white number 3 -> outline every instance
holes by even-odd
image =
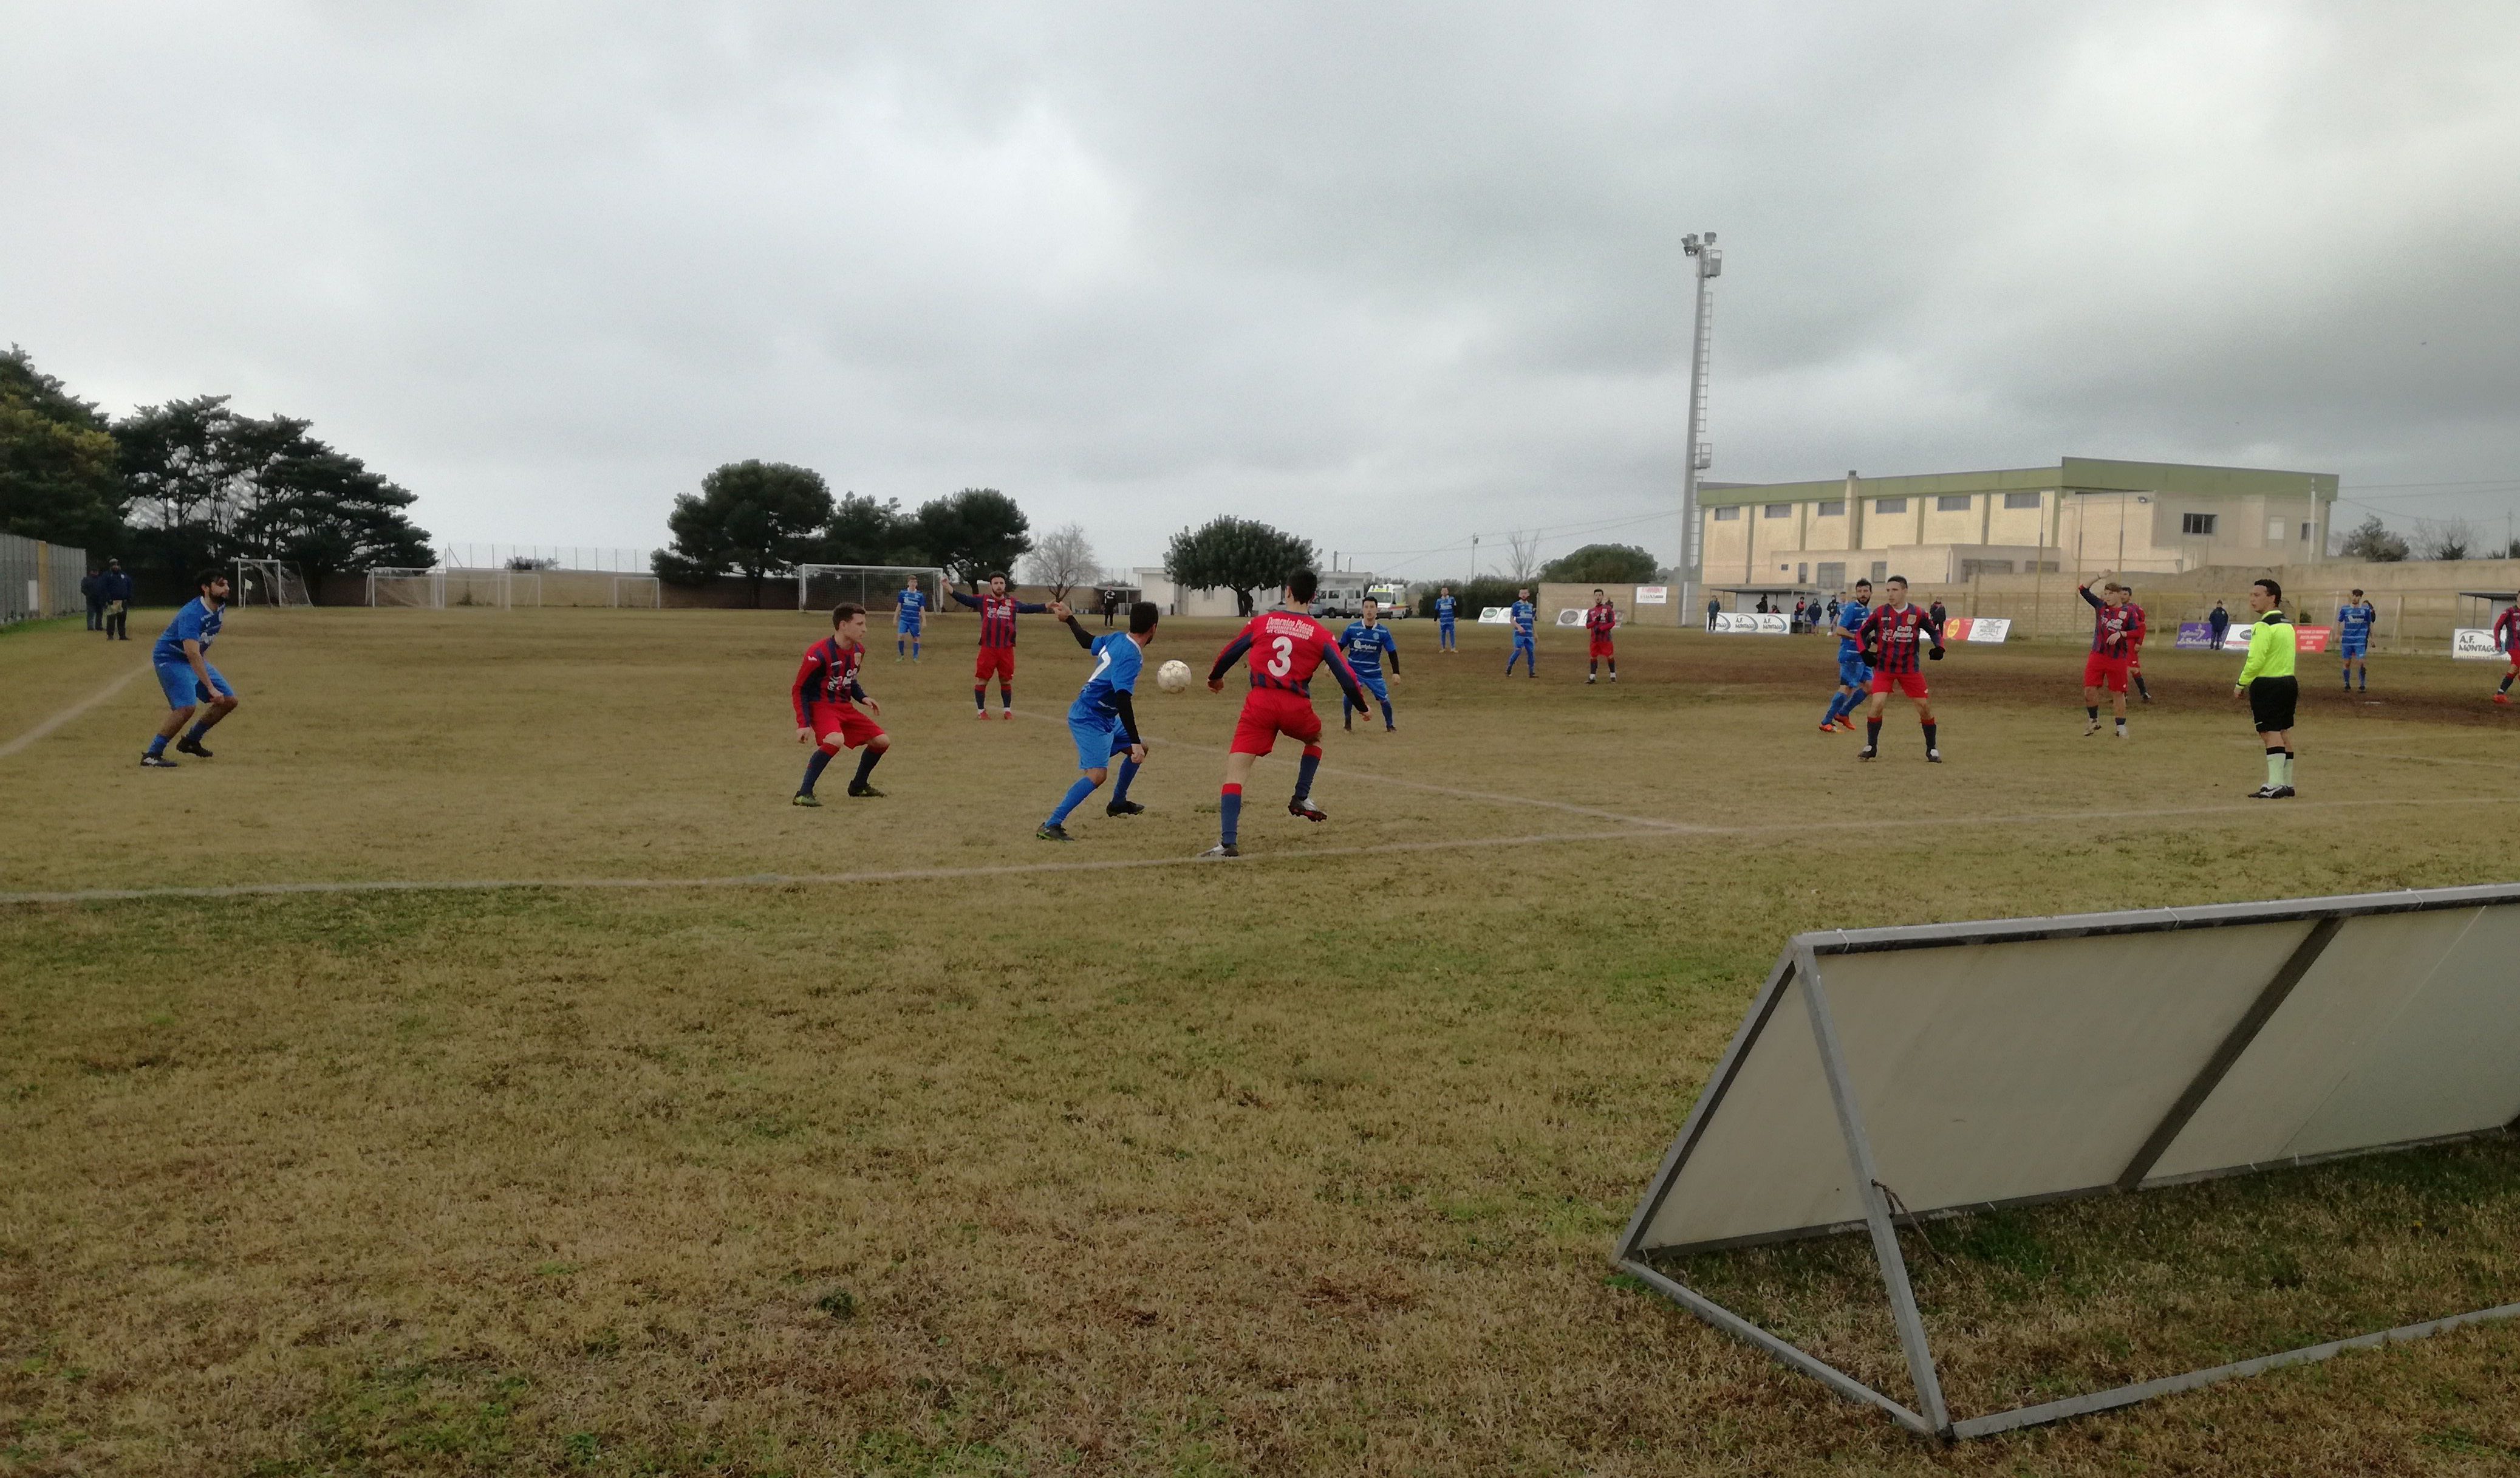
[[[1274,639],[1275,654],[1268,664],[1268,670],[1274,676],[1282,678],[1290,672],[1292,664],[1291,656],[1293,644],[1291,637],[1280,636]]]

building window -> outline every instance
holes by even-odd
[[[2025,569],[2025,572],[2041,572],[2053,573],[2061,571],[2059,561],[2035,561],[2035,569]],[[2034,561],[2025,561],[2026,565]]]
[[[1970,510],[1972,503],[1971,495],[1938,495],[1935,501],[1935,510],[1942,513],[1966,512]]]
[[[1818,564],[1818,584],[1824,589],[1836,590],[1845,584],[1845,564],[1841,561],[1834,562],[1824,561]]]
[[[2043,495],[2038,492],[2006,492],[2004,496],[2003,507],[2007,510],[2035,510],[2043,507]]]
[[[2286,520],[2280,517],[2271,517],[2268,521],[2267,539],[2271,543],[2284,543]]]
[[[1796,565],[1796,579],[1798,583],[1807,583],[1809,579],[1809,563],[1801,563]]]
[[[2014,561],[2007,560],[1986,560],[1964,559],[1960,561],[1962,579],[1966,580],[1981,574],[2011,574],[2014,569]]]
[[[2313,524],[2306,522],[2300,525],[2300,538],[2305,544],[2313,538]]]
[[[1874,510],[1877,515],[1905,514],[1907,507],[1907,500],[1903,498],[1887,498],[1874,500]]]
[[[2210,514],[2187,513],[2182,515],[2182,534],[2186,535],[2197,535],[2210,536],[2215,535],[2218,515]]]
[[[1841,500],[1825,500],[1818,503],[1817,515],[1824,517],[1843,516],[1846,512],[1846,502]]]
[[[1769,504],[1764,506],[1763,516],[1770,519],[1778,519],[1789,517],[1792,512],[1792,504]]]
[[[1886,561],[1875,560],[1870,564],[1870,579],[1877,585],[1886,578],[1887,568]]]
[[[1733,521],[1739,519],[1741,511],[1737,506],[1717,507],[1713,512],[1713,517],[1718,521]]]

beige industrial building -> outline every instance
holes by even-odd
[[[1919,584],[1952,584],[1982,575],[2115,570],[2161,574],[2223,566],[2316,563],[2324,552],[2338,480],[2335,474],[2068,457],[2051,467],[1881,477],[1768,484],[1701,484],[1701,569],[1712,588],[1841,590],[1857,579],[1901,574]]]

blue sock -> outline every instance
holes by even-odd
[[[905,653],[906,640],[897,636],[896,645],[896,652],[897,658]]]
[[[832,758],[832,752],[817,747],[808,762],[798,793],[811,794],[824,771]]]
[[[168,737],[163,735],[158,735],[153,737],[147,752],[152,755],[162,755],[168,740]]]
[[[1321,754],[1316,750],[1305,753],[1301,758],[1294,795],[1295,800],[1309,797],[1311,785],[1321,762]]]
[[[1097,787],[1097,783],[1089,776],[1080,775],[1077,781],[1070,786],[1060,803],[1049,818],[1049,825],[1060,825],[1075,808],[1086,800]]]
[[[1221,842],[1229,847],[1235,845],[1238,837],[1238,820],[1242,797],[1240,785],[1227,784],[1220,794]]]
[[[1116,784],[1113,797],[1113,803],[1127,800],[1130,784],[1142,767],[1139,761],[1124,758],[1119,765]]]
[[[921,646],[919,638],[914,638],[911,643],[911,655],[914,660],[919,660]]]
[[[1392,726],[1394,721],[1392,708],[1390,700],[1386,697],[1379,700],[1382,714],[1387,727]]]
[[[189,741],[198,742],[208,727],[205,723],[196,722],[185,735],[185,739]]]

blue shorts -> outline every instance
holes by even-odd
[[[1370,674],[1360,670],[1356,674],[1361,686],[1378,699],[1387,703],[1388,695],[1384,679],[1379,674]]]
[[[1440,634],[1447,636],[1453,635],[1456,630],[1456,618],[1450,617],[1444,617],[1438,619],[1438,629]]]
[[[1513,637],[1513,646],[1517,648],[1529,649],[1534,647],[1535,639],[1533,632],[1517,630]]]
[[[1858,654],[1841,654],[1838,663],[1838,676],[1840,685],[1861,689],[1869,685],[1871,671]]]
[[[180,661],[155,663],[158,677],[170,709],[188,707],[208,700],[210,694],[202,690],[190,664]],[[211,685],[221,694],[233,696],[234,691],[216,667],[204,663]]]
[[[1113,755],[1125,753],[1130,746],[1126,731],[1117,716],[1080,716],[1071,711],[1068,726],[1077,750],[1079,771],[1107,768]]]
[[[2351,637],[2341,638],[2340,655],[2345,658],[2361,658],[2366,655],[2367,636],[2360,638]]]
[[[897,622],[897,632],[906,635],[917,635],[921,628],[920,618],[913,616],[904,616]]]

